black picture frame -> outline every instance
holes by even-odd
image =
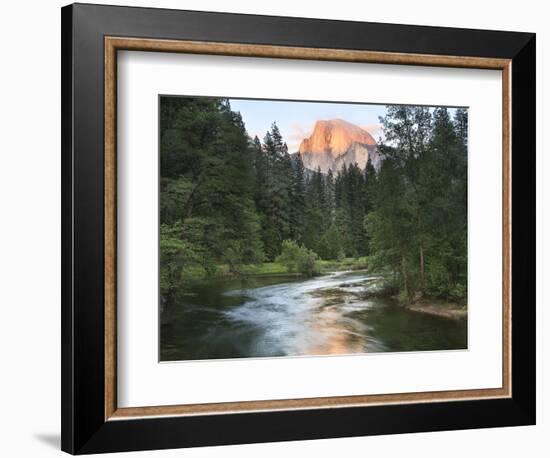
[[[535,201],[535,34],[524,33],[280,17],[79,4],[62,7],[62,387],[62,450],[75,454],[342,437],[536,424],[535,401]],[[104,261],[104,36],[205,41],[421,54],[511,59],[512,153],[512,349],[511,353],[512,393],[511,398],[383,405],[212,415],[182,416],[106,421],[104,409],[105,388]]]

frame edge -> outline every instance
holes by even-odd
[[[61,292],[61,450],[70,453],[75,453],[74,434],[74,411],[73,348],[73,291],[72,287],[73,269],[73,188],[72,184],[73,176],[73,152],[72,148],[73,138],[73,64],[73,6],[69,5],[61,8],[61,181],[61,213],[62,217],[61,228],[61,277],[62,281]]]
[[[213,438],[206,438],[204,432],[197,432],[196,427],[221,423],[211,417],[196,417],[194,421],[179,421],[175,418],[149,419],[137,422],[120,421],[97,423],[95,410],[84,426],[75,420],[89,402],[84,402],[84,393],[75,391],[75,376],[77,384],[83,370],[75,371],[75,358],[90,356],[80,352],[84,335],[75,334],[75,319],[82,320],[83,316],[75,316],[75,306],[73,282],[75,278],[74,253],[74,202],[78,201],[74,184],[75,150],[73,144],[76,138],[74,104],[76,83],[74,53],[78,42],[104,32],[97,21],[108,14],[111,8],[100,5],[72,5],[62,8],[62,223],[62,449],[69,453],[86,453],[191,446],[262,442],[330,437],[346,437],[369,434],[389,434],[380,426],[366,425],[366,418],[362,418],[363,427],[351,426],[347,432],[343,426],[336,425],[337,431],[323,429],[322,415],[328,415],[327,410],[318,410],[311,414],[296,414],[291,423],[312,418],[321,429],[316,433],[308,424],[300,434],[288,430],[292,425],[277,425],[266,417],[291,420],[280,413],[256,414],[243,414],[242,421],[254,430],[247,437],[242,431],[234,438],[223,432]],[[472,426],[463,426],[465,412],[474,408],[470,401],[458,402],[458,419],[444,418],[441,426],[431,430],[483,427],[483,422],[493,417],[492,426],[533,425],[536,419],[535,398],[535,316],[534,311],[529,317],[526,311],[518,322],[516,313],[512,322],[513,332],[527,338],[524,343],[513,351],[512,358],[516,370],[525,369],[521,384],[514,378],[513,399],[488,401],[497,413],[482,413]],[[517,181],[517,173],[512,178],[514,182],[524,188],[523,194],[513,194],[512,199],[526,218],[527,229],[519,235],[517,229],[511,236],[526,250],[520,263],[515,255],[511,261],[521,279],[512,291],[516,304],[534,305],[534,280],[527,277],[534,272],[534,261],[528,258],[534,254],[534,241],[523,240],[534,235],[534,199],[522,210],[523,199],[534,197],[534,137],[520,143],[518,133],[534,134],[536,125],[525,122],[513,129],[512,143],[516,152],[519,145],[523,150],[522,157],[529,156],[521,168],[523,178]],[[526,90],[524,84],[534,83],[535,57],[535,34],[516,33],[513,45],[508,51],[514,54],[512,86]],[[523,113],[534,120],[535,92],[533,87],[519,109],[513,94],[513,119],[520,119],[517,115]],[[374,407],[333,409],[333,413],[339,411],[338,418],[346,419],[346,415],[359,419],[370,409],[381,413],[380,408]],[[81,17],[90,12],[93,17],[86,37],[80,36],[75,27],[75,8]],[[393,432],[412,432],[427,431],[430,426],[428,420],[418,425],[406,426],[398,422]],[[430,407],[421,407],[428,416],[442,414],[447,403],[437,403]],[[141,437],[139,433],[153,433],[170,426],[165,442],[146,434]],[[275,427],[268,432],[260,428],[267,423]],[[518,289],[530,294],[525,297],[516,296]],[[534,352],[522,363],[526,349]],[[94,360],[99,349],[91,348],[90,353]],[[107,27],[118,27],[116,17]],[[94,368],[93,361],[80,363]],[[518,213],[514,212],[512,219],[519,222]],[[514,164],[519,161],[517,154],[511,159]],[[396,412],[400,409],[388,407],[387,411]],[[87,382],[85,388],[92,388],[92,382]],[[99,394],[95,392],[90,395],[94,399]],[[509,417],[499,419],[498,413]],[[406,406],[403,411],[411,412]]]

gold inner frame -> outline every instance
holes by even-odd
[[[105,226],[104,233],[105,251],[104,255],[105,321],[105,384],[104,409],[106,421],[157,416],[170,416],[239,413],[258,411],[289,410],[446,401],[452,401],[511,397],[511,160],[511,60],[505,59],[378,52],[369,51],[206,42],[115,37],[105,37],[104,103],[104,204]],[[363,395],[273,400],[117,408],[117,316],[116,309],[117,293],[116,269],[117,225],[117,50],[123,50],[272,58],[410,65],[488,69],[502,71],[502,203],[503,259],[502,272],[503,278],[502,301],[503,322],[502,331],[502,387],[498,388],[369,395]]]

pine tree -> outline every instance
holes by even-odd
[[[327,219],[332,222],[335,204],[335,183],[333,174],[332,169],[329,169],[327,174],[325,178],[325,210]]]
[[[403,296],[411,302],[417,289],[422,290],[424,266],[425,223],[422,210],[423,196],[419,189],[419,178],[422,173],[422,164],[429,149],[432,132],[432,118],[430,110],[426,107],[400,106],[389,106],[384,117],[380,119],[384,128],[385,144],[378,145],[385,159],[377,179],[377,195],[375,199],[375,209],[366,220],[370,238],[371,251],[375,253],[378,261],[391,267],[397,274]]]
[[[416,107],[392,107],[382,120],[385,129],[386,143],[379,146],[385,158],[379,172],[372,182],[368,179],[372,174],[366,173],[367,203],[366,228],[368,232],[371,254],[380,267],[386,267],[396,274],[396,280],[404,298],[411,301],[417,292],[462,301],[466,296],[466,156],[467,114],[465,110],[457,111],[453,121],[445,108],[428,109]]]
[[[327,222],[324,211],[326,203],[324,177],[319,167],[316,171],[312,172],[306,182],[305,200],[306,208],[306,219],[304,235],[304,243],[306,247],[316,252],[319,250],[319,236],[324,232]]]
[[[161,291],[169,297],[178,284],[178,276],[188,268],[200,266],[209,274],[214,271],[218,263],[227,263],[232,271],[238,271],[240,264],[263,261],[263,249],[260,237],[260,227],[255,205],[255,158],[240,114],[233,112],[228,99],[163,97],[161,101],[161,159],[160,163],[161,183]]]
[[[290,237],[291,231],[290,221],[291,217],[291,201],[290,197],[292,178],[292,166],[287,146],[284,142],[276,123],[273,123],[270,130],[265,134],[263,150],[268,164],[268,173],[264,185],[267,196],[266,207],[263,211],[263,236],[266,253],[269,259],[274,259],[280,252],[282,241]]]
[[[349,166],[347,174],[347,194],[349,213],[349,218],[351,226],[352,250],[351,255],[355,257],[366,254],[367,243],[366,236],[364,229],[365,205],[365,186],[364,175],[356,163]]]
[[[463,108],[458,108],[455,113],[453,122],[456,134],[459,141],[462,149],[465,154],[467,150],[468,126],[468,114],[467,109]]]
[[[452,121],[447,109],[438,107],[434,112],[434,123],[429,155],[424,164],[425,178],[421,183],[427,204],[422,208],[426,222],[424,230],[429,236],[428,242],[431,246],[430,256],[426,259],[427,281],[426,287],[433,293],[446,297],[461,295],[465,292],[466,278],[466,226],[467,222],[466,203],[466,190],[467,178],[466,157],[463,150],[464,145],[460,136],[465,134],[463,119],[459,124]]]
[[[292,180],[290,196],[290,214],[291,238],[296,241],[300,242],[303,240],[305,229],[306,208],[305,197],[305,172],[303,162],[300,154],[298,152],[292,162]]]

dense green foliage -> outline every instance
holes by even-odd
[[[281,254],[276,258],[275,262],[285,266],[289,272],[297,272],[309,276],[319,273],[318,257],[317,254],[303,246],[292,240],[286,240],[282,243]]]
[[[163,98],[161,104],[161,136],[160,140],[161,196],[160,202],[161,240],[161,290],[168,298],[179,285],[177,277],[186,269],[199,266],[208,274],[214,273],[218,262],[227,263],[232,271],[237,272],[240,264],[263,261],[264,257],[262,244],[259,234],[260,222],[255,209],[253,197],[255,186],[251,152],[241,115],[232,112],[226,100],[203,98]]]
[[[458,109],[453,121],[445,108],[399,107],[388,106],[383,122],[386,143],[379,146],[383,159],[381,169],[376,171],[369,162],[364,171],[355,164],[343,167],[337,174],[306,170],[299,154],[290,154],[275,122],[262,140],[248,137],[240,114],[233,112],[227,99],[162,97],[160,109],[161,187],[160,211],[161,291],[165,300],[170,302],[186,274],[200,272],[204,276],[218,273],[223,265],[230,274],[247,273],[251,265],[274,261],[291,271],[314,275],[323,262],[368,256],[373,268],[388,272],[406,300],[412,300],[418,293],[461,300],[466,296],[466,147],[467,113]]]
[[[370,246],[374,268],[386,268],[392,273],[404,299],[410,301],[419,293],[460,301],[465,300],[466,294],[467,271],[467,115],[464,109],[457,109],[454,122],[445,108],[437,108],[432,111],[424,107],[393,106],[387,108],[386,116],[382,120],[387,144],[379,146],[385,158],[378,174],[369,176],[371,182],[369,192],[373,206],[366,219],[365,229],[370,239]]]

